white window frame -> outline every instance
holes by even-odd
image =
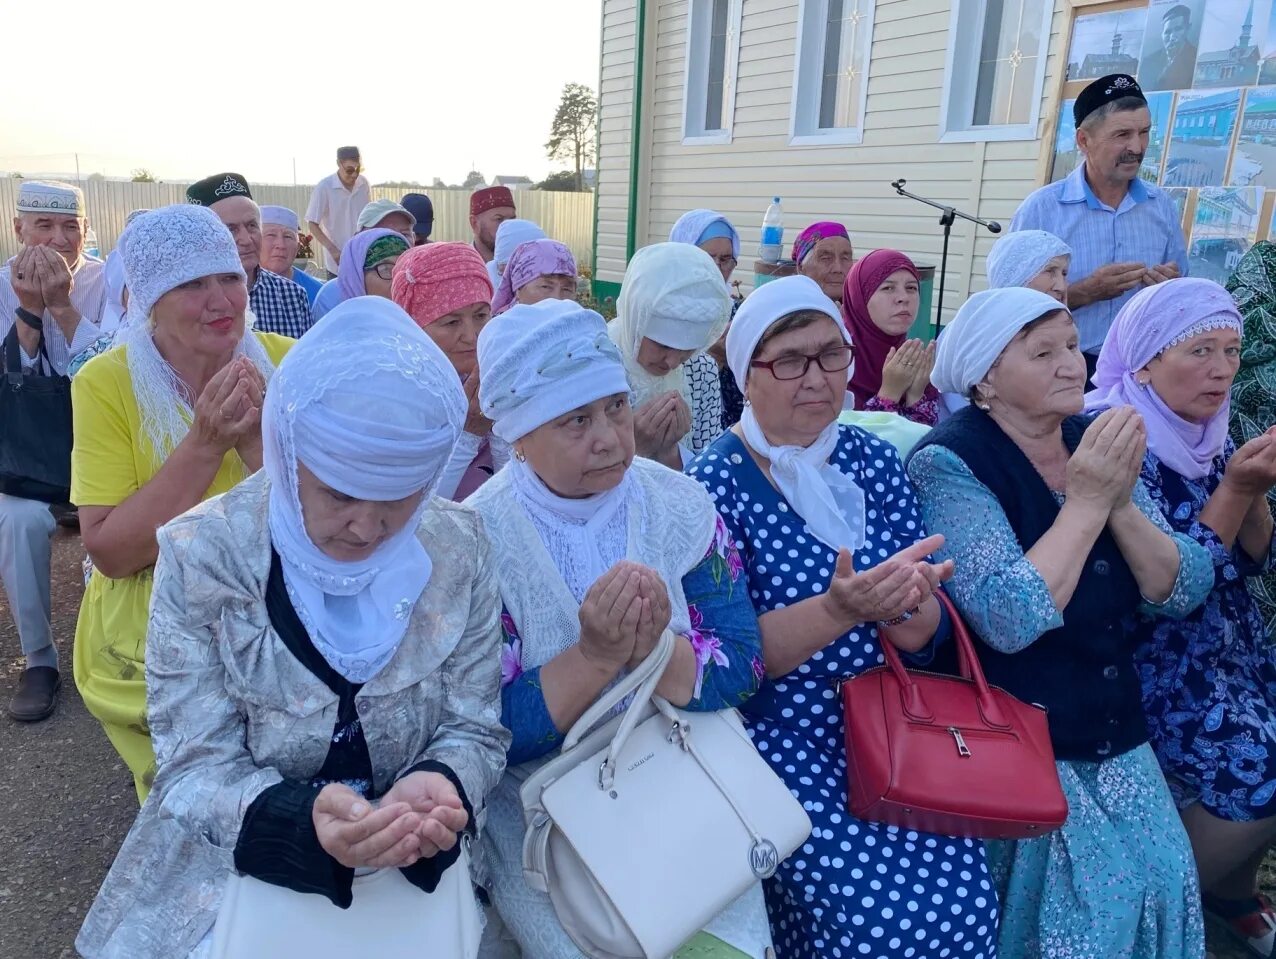
[[[739,63],[743,0],[728,0],[728,30],[724,62],[724,97],[722,130],[704,131],[704,100],[707,94],[708,39],[705,35],[710,26],[713,0],[688,0],[688,9],[685,51],[682,114],[682,144],[687,145],[718,145],[731,143],[736,100],[736,88]]]
[[[818,124],[825,49],[828,0],[799,0],[798,23],[793,90],[791,105],[789,144],[795,146],[862,144],[868,89],[868,72],[871,62],[874,22],[875,3],[869,3],[864,19],[864,28],[858,40],[862,47],[865,75],[859,95],[859,126],[819,129]]]
[[[1036,68],[1034,77],[1031,114],[1028,121],[1021,124],[990,125],[973,127],[953,122],[953,109],[959,104],[965,105],[973,102],[974,86],[977,81],[983,22],[987,11],[986,0],[952,0],[952,16],[946,57],[939,123],[939,142],[976,142],[1037,140],[1054,9],[1053,0],[1044,1]]]

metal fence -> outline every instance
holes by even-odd
[[[129,211],[185,202],[185,184],[85,180],[80,183],[87,202],[89,223],[96,233],[100,253],[104,256],[115,246]],[[591,265],[594,194],[519,190],[513,192],[519,215],[539,224],[550,236],[568,245],[580,265]],[[473,236],[469,226],[469,191],[427,189],[435,211],[432,239],[467,241]],[[266,184],[253,184],[254,198],[260,203],[290,207],[303,218],[313,188]],[[16,237],[6,222],[16,208],[16,196],[22,181],[15,178],[0,178],[0,218],[6,221],[0,232],[0,259],[6,259],[18,252]],[[373,197],[399,200],[408,189],[373,188]]]

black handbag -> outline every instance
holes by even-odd
[[[70,377],[52,372],[41,329],[39,361],[31,370],[23,370],[16,320],[3,341],[4,372],[0,390],[0,493],[55,504],[69,502],[73,429]]]

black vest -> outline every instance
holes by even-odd
[[[1022,700],[1046,706],[1053,746],[1058,759],[1099,761],[1128,751],[1148,740],[1139,679],[1132,660],[1136,639],[1132,627],[1141,599],[1139,588],[1111,533],[1106,528],[1090,552],[1073,597],[1063,611],[1064,626],[1048,632],[1017,654],[1004,654],[981,642],[978,650],[988,679]],[[996,496],[1025,553],[1049,530],[1061,510],[1056,498],[1026,456],[987,414],[972,406],[961,410],[930,433],[916,448],[939,444],[957,455],[980,482]],[[1075,450],[1090,420],[1076,415],[1063,422],[1063,438],[1069,450]]]

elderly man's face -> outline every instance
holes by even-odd
[[[1185,45],[1190,24],[1189,19],[1179,16],[1175,16],[1164,21],[1162,28],[1162,38],[1165,51],[1170,58],[1176,56]]]
[[[81,257],[84,243],[85,218],[67,214],[37,213],[23,213],[14,218],[15,235],[23,246],[48,246],[60,254],[69,266],[74,266]]]
[[[261,265],[272,272],[289,277],[299,248],[299,238],[297,232],[286,226],[278,224],[268,224],[261,228],[262,245],[261,254]]]
[[[374,228],[379,228],[392,230],[402,235],[411,247],[415,242],[415,235],[412,222],[408,215],[398,212],[389,214],[375,224]]]
[[[256,203],[247,197],[241,196],[233,196],[213,203],[209,207],[222,221],[230,231],[235,241],[241,264],[250,277],[260,264],[261,257],[262,235],[260,225],[260,212]]]
[[[1133,181],[1137,177],[1148,148],[1151,125],[1151,113],[1145,106],[1134,110],[1117,111],[1092,124],[1083,123],[1076,136],[1076,142],[1085,155],[1087,165],[1093,176],[1113,183]]]

